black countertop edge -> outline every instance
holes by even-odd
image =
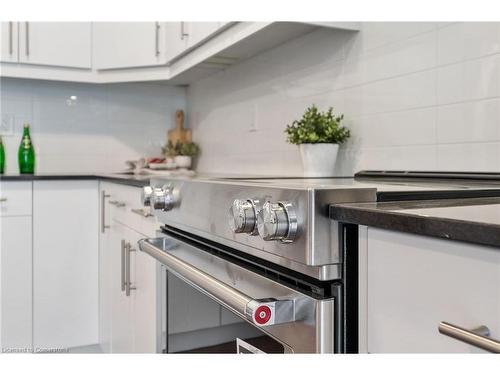
[[[140,176],[119,174],[85,175],[86,174],[78,175],[70,175],[72,174],[64,175],[44,175],[22,174],[17,175],[0,175],[0,182],[5,181],[32,181],[55,180],[91,180],[96,179],[131,186],[141,187],[149,185],[150,181],[150,176]]]
[[[142,187],[150,185],[150,176],[146,177],[142,177],[138,178],[133,176],[125,176],[103,175],[98,175],[94,177],[104,181],[125,185],[138,187]]]
[[[355,207],[346,205],[339,204],[330,206],[330,217],[335,220],[340,222],[360,225],[364,225],[384,229],[452,240],[495,247],[500,249],[500,226],[495,224],[467,221],[445,218],[428,216],[424,216],[401,212],[390,212],[372,208]]]

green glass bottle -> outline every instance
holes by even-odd
[[[35,166],[35,154],[33,145],[31,141],[30,134],[30,129],[29,124],[24,124],[23,134],[18,154],[19,170],[21,174],[33,174]]]
[[[2,138],[0,135],[0,174],[2,174],[4,173],[5,165],[5,152],[2,140]]]

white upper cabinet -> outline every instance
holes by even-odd
[[[348,23],[251,22],[55,22],[3,22],[2,27],[1,52],[0,61],[1,66],[0,77],[10,77],[96,83],[109,83],[143,81],[168,81],[176,85],[187,85],[218,71],[322,27],[340,30],[356,31],[360,25]]]
[[[166,28],[166,61],[169,62],[173,60],[184,52],[188,47],[188,33],[187,26],[185,22],[167,22],[165,26]]]
[[[27,64],[54,66],[72,68],[91,69],[92,65],[91,57],[92,55],[92,26],[90,22],[18,22],[19,34],[19,62]]]
[[[18,22],[1,22],[1,39],[0,44],[1,48],[0,55],[0,62],[18,62]]]
[[[187,22],[186,28],[187,32],[188,48],[195,46],[216,32],[221,27],[223,23],[219,22]]]
[[[165,65],[180,56],[185,52],[199,44],[216,32],[224,24],[219,22],[97,22],[93,24],[94,66],[95,70],[103,70],[151,67]]]
[[[93,22],[94,64],[94,68],[98,70],[143,67],[163,65],[167,62],[166,56],[167,52],[166,43],[166,22]]]

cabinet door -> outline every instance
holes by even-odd
[[[188,47],[193,47],[212,35],[214,33],[221,27],[221,22],[187,22],[188,26]]]
[[[98,339],[98,185],[96,180],[80,181],[69,180],[68,181],[34,181],[33,186],[33,260],[34,346],[42,348],[68,348],[96,344]]]
[[[125,260],[123,246],[127,243],[128,228],[122,224],[112,220],[110,225],[111,271],[111,298],[112,304],[111,311],[111,349],[113,353],[133,353],[133,311],[132,298],[126,295],[124,290],[122,290],[122,280],[124,276],[124,264]],[[130,258],[132,267],[135,260],[135,255],[133,252]]]
[[[165,32],[165,23],[155,22],[93,22],[94,67],[98,70],[143,67],[162,65],[166,63]]]
[[[91,50],[92,34],[90,22],[21,22],[19,25],[19,61],[22,63],[87,69],[91,69]]]
[[[109,213],[110,208],[109,201],[109,189],[111,185],[104,183],[100,183],[100,224],[99,247],[99,343],[103,352],[106,353],[111,353],[111,332],[112,284],[111,286],[112,278],[112,255],[111,238],[109,224],[110,220]]]
[[[492,338],[500,339],[500,250],[494,248],[383,230],[368,227],[368,236],[366,252],[360,252],[360,262],[367,257],[367,306],[365,314],[367,329],[367,350],[374,353],[413,352],[437,353],[452,352],[479,352],[482,350],[438,333],[438,326],[442,320],[469,330],[482,325],[489,327]]]
[[[168,63],[173,60],[186,50],[188,47],[188,40],[187,27],[186,22],[166,22],[165,25],[166,30],[165,35],[166,40],[165,44],[166,54],[165,58]]]
[[[0,62],[18,62],[18,22],[1,22],[1,39]]]
[[[0,216],[0,326],[0,347],[7,352],[11,349],[30,350],[32,346],[32,224],[32,216],[22,216],[4,217]]]
[[[145,237],[131,231],[128,240],[133,250],[132,254],[135,261],[132,280],[132,285],[135,289],[131,290],[131,296],[133,300],[133,320],[134,342],[134,353],[156,353],[158,350],[159,331],[161,324],[158,320],[161,314],[158,295],[159,280],[158,265],[156,260],[147,254],[142,252],[138,248],[138,241]]]

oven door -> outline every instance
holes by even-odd
[[[159,261],[164,266],[165,308],[163,315],[164,334],[163,332],[164,352],[241,353],[277,352],[292,353],[332,353],[338,350],[338,333],[336,329],[336,298],[317,299],[254,271],[243,265],[214,254],[202,247],[165,234],[161,238],[140,240],[139,245],[140,249]]]

